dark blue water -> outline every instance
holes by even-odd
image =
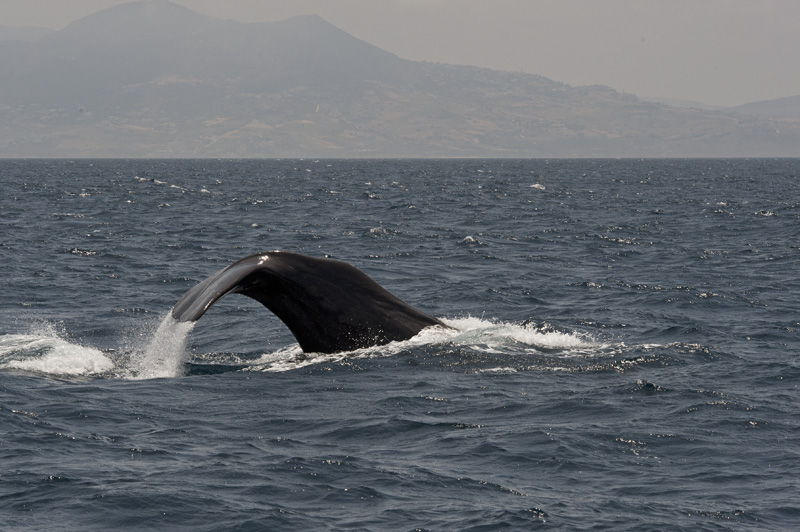
[[[472,530],[794,530],[800,522],[800,280],[800,159],[786,160],[334,160],[238,161],[192,160],[0,161],[0,259],[3,287],[0,303],[0,516],[3,530]],[[168,310],[191,286],[239,257],[274,248],[336,258],[360,268],[400,298],[456,328],[426,332],[406,342],[335,355],[303,354],[282,322],[255,302],[235,294],[220,301],[192,328],[169,323]]]

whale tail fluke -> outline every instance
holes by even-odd
[[[341,261],[313,257],[296,253],[275,251],[248,256],[215,273],[188,291],[172,309],[173,318],[183,322],[196,321],[219,299],[230,293],[238,293],[259,301],[287,325],[304,351],[327,353],[346,351],[409,339],[428,326],[448,327],[439,320],[412,307],[390,293],[358,269]]]

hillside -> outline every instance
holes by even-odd
[[[753,102],[732,108],[729,110],[742,114],[753,115],[791,121],[800,121],[800,95],[796,96],[758,102]]]
[[[169,1],[126,3],[94,14],[32,41],[0,40],[0,67],[7,75],[0,77],[0,157],[555,157],[800,156],[800,121],[675,107],[647,102],[602,86],[573,87],[534,75],[405,60],[357,39],[313,15],[279,22],[247,24],[208,18]]]

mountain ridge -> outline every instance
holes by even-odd
[[[173,3],[163,0],[123,3],[80,19],[31,43],[0,42],[0,68],[11,74],[0,79],[0,157],[672,157],[695,156],[800,156],[800,121],[677,107],[648,102],[603,86],[574,87],[536,75],[407,60],[360,40],[312,14],[275,22],[244,23],[210,18]]]
[[[787,119],[794,120],[800,120],[800,95],[774,99],[752,102],[728,109],[731,111],[746,114],[779,119],[783,120]]]

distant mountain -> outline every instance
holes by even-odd
[[[298,17],[279,22],[246,24],[209,18],[165,0],[126,3],[96,13],[31,42],[0,42],[0,157],[553,157],[800,156],[800,122],[705,110],[680,108],[645,101],[603,86],[573,87],[538,76],[463,66],[408,61],[355,38],[315,16]]]
[[[800,121],[800,95],[777,99],[750,103],[728,109],[731,111],[751,115],[755,115],[777,119]]]
[[[639,98],[645,101],[662,104],[674,107],[689,108],[717,111],[726,109],[726,106],[712,105],[691,100],[679,99],[675,98],[655,97],[644,96],[638,95]]]

